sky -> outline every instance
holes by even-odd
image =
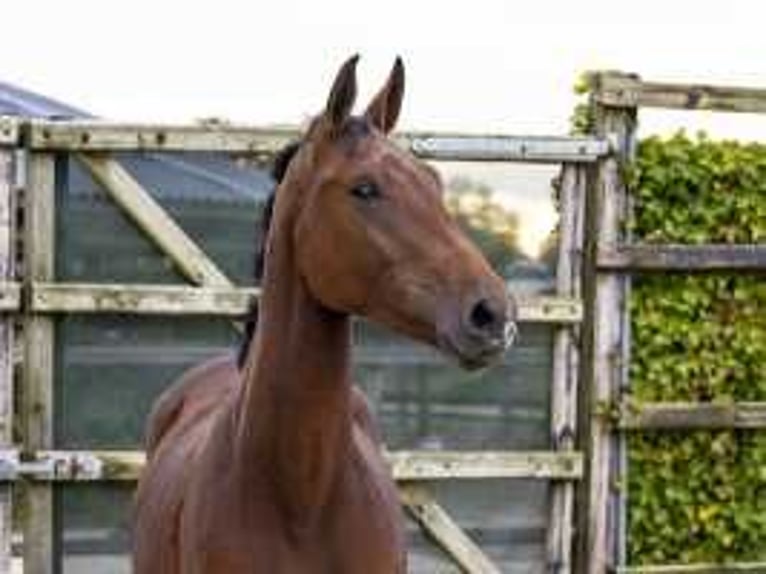
[[[580,73],[593,69],[616,69],[638,73],[650,80],[733,84],[766,87],[766,1],[729,0],[725,2],[588,0],[515,2],[508,0],[435,1],[431,0],[315,0],[241,1],[109,0],[5,0],[2,11],[0,79],[52,96],[107,118],[117,120],[181,122],[213,117],[254,124],[299,124],[321,108],[338,65],[352,53],[359,53],[360,106],[380,87],[396,55],[403,56],[407,72],[407,86],[400,128],[519,134],[565,134],[575,97],[571,89]],[[548,172],[535,171],[533,176],[519,175],[504,167],[503,174],[493,167],[480,176],[504,191],[499,194],[530,222],[523,238],[530,253],[556,218],[547,202],[548,189],[535,189],[550,179]],[[715,136],[766,140],[766,116],[647,111],[640,114],[641,133],[667,133],[683,127],[692,132],[703,129]]]

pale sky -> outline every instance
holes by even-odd
[[[396,54],[402,54],[407,70],[407,87],[401,125],[406,128],[525,134],[564,134],[575,100],[571,88],[580,73],[589,69],[617,69],[639,73],[646,79],[766,86],[766,2],[759,0],[698,1],[538,0],[519,2],[496,0],[447,1],[385,0],[374,2],[342,0],[216,1],[104,0],[4,0],[2,14],[0,79],[49,95],[114,120],[183,122],[211,116],[254,124],[297,123],[321,108],[337,66],[351,53],[360,52],[360,99],[362,103],[380,86]],[[716,136],[766,140],[766,117],[644,111],[641,116],[642,133],[673,130],[685,125],[690,131],[705,129]],[[537,221],[537,237],[551,224],[551,210]],[[518,203],[540,203],[548,191],[538,190],[539,201],[517,192]]]

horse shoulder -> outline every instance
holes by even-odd
[[[148,459],[152,457],[165,436],[173,429],[178,427],[182,420],[188,420],[192,414],[197,416],[218,404],[220,397],[231,391],[238,379],[238,371],[233,357],[227,356],[214,358],[193,368],[182,375],[180,379],[163,392],[155,402],[148,418],[145,435],[145,447]]]

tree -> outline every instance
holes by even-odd
[[[459,225],[479,247],[495,269],[500,272],[517,260],[524,257],[518,245],[519,231],[519,218],[517,214],[509,210],[493,199],[491,188],[483,183],[464,176],[456,176],[449,181],[447,187],[447,206]]]

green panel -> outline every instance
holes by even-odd
[[[355,327],[355,378],[371,399],[390,448],[544,449],[549,446],[549,400],[553,328],[546,326],[523,325],[519,341],[500,366],[468,375],[433,350],[408,341],[381,328],[359,322]],[[183,371],[209,357],[235,351],[238,336],[226,319],[151,317],[107,316],[67,316],[58,320],[56,386],[56,445],[60,448],[140,448],[145,418],[155,398]],[[75,165],[68,165],[70,185],[59,196],[58,278],[71,281],[178,283],[181,279],[168,263]],[[509,289],[527,294],[552,292],[552,229],[540,261],[523,254],[519,242],[530,220],[524,213],[511,213],[515,201],[528,209],[530,192],[539,204],[550,203],[550,171],[535,170],[531,180],[507,180],[495,169],[488,175],[473,168],[469,181],[447,179],[462,193],[479,192],[478,203],[468,202],[461,213],[461,221],[509,281]],[[533,572],[543,559],[547,485],[533,481],[475,481],[468,485],[441,486],[438,493],[457,518],[502,565],[504,572]],[[239,177],[238,166],[230,173],[216,164],[211,188],[193,188],[197,179],[186,176],[169,182],[179,190],[172,193],[153,182],[146,186],[226,272],[240,283],[249,285],[260,196],[232,192],[227,178]],[[126,557],[131,486],[62,486],[58,498],[63,573],[130,572]],[[410,524],[412,572],[456,572]],[[146,177],[157,176],[158,165],[141,165],[139,155],[125,162],[129,170]],[[507,210],[487,194],[488,187],[499,191]],[[460,172],[456,166],[445,166],[447,176]]]
[[[99,315],[95,316],[67,316],[58,322],[57,340],[55,396],[56,404],[56,445],[61,448],[85,449],[119,448],[126,449],[140,448],[145,421],[154,399],[186,369],[213,356],[233,352],[239,336],[227,319],[142,317]]]

